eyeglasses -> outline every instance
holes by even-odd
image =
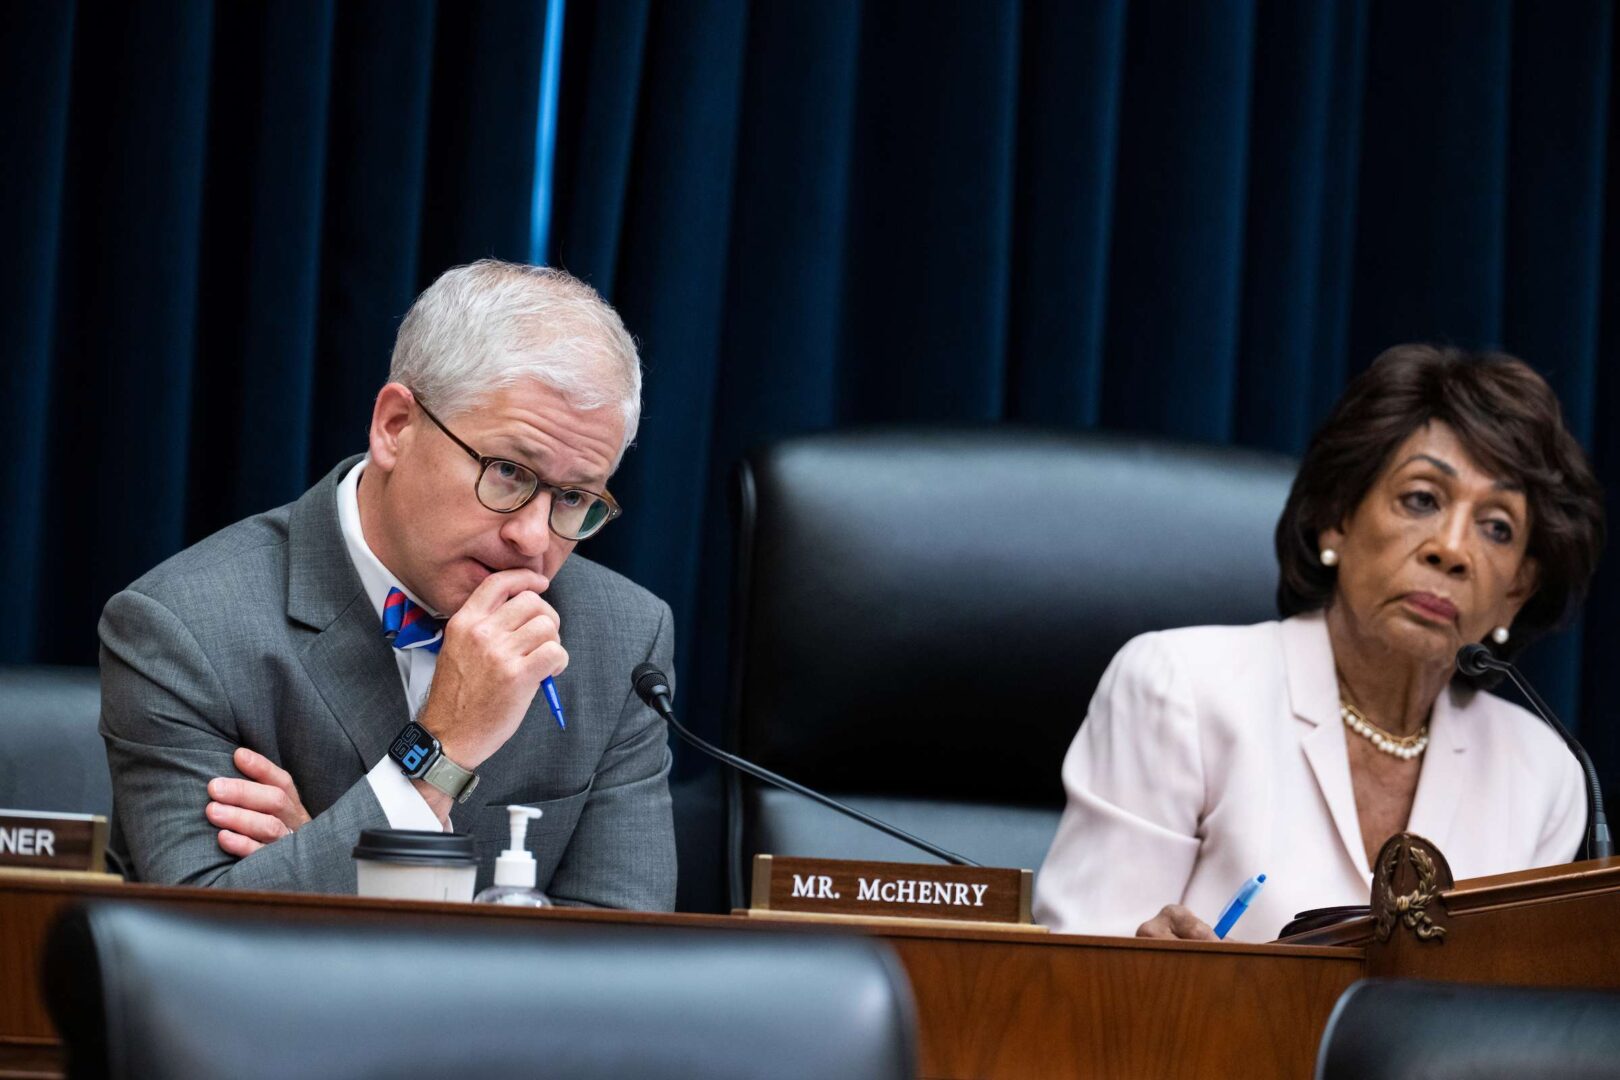
[[[514,461],[482,455],[454,434],[417,396],[416,402],[426,416],[450,439],[480,465],[480,471],[475,487],[475,494],[479,502],[489,510],[504,514],[513,513],[523,508],[543,489],[552,493],[548,525],[554,533],[565,540],[583,540],[595,534],[607,523],[621,515],[621,508],[609,493],[547,483],[528,467]]]

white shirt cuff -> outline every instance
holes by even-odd
[[[441,822],[423,797],[391,757],[385,756],[367,773],[367,779],[392,828],[428,831],[451,831],[450,826]]]

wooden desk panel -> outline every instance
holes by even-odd
[[[1046,940],[981,942],[888,938],[905,965],[918,1001],[925,1076],[980,1077],[1310,1077],[1319,1037],[1338,995],[1364,972],[1359,950],[1157,942],[1055,935]]]
[[[36,976],[44,935],[57,911],[78,898],[113,897],[192,909],[322,921],[371,923],[393,919],[549,919],[646,927],[650,933],[665,926],[816,933],[870,933],[889,942],[905,966],[917,1000],[921,1074],[926,1077],[1203,1077],[1215,1075],[1300,1078],[1311,1075],[1317,1040],[1337,995],[1364,972],[1361,950],[1168,942],[1052,935],[1024,937],[997,932],[911,926],[833,925],[745,918],[395,902],[336,897],[0,879],[0,1076],[56,1076],[55,1037],[39,998]]]
[[[1503,985],[1620,989],[1620,864],[1620,859],[1608,859],[1460,881],[1440,894],[1437,921],[1447,929],[1443,939],[1422,941],[1398,927],[1385,944],[1372,939],[1367,948],[1368,974]]]

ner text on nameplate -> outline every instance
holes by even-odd
[[[1006,924],[1031,924],[1031,871],[1015,869],[805,858],[757,855],[754,864],[752,910],[791,913],[946,920]]]
[[[59,871],[63,870],[101,872],[104,868],[104,855],[108,829],[107,820],[104,816],[0,809],[0,866]]]

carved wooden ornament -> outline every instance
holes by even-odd
[[[1421,836],[1403,832],[1391,837],[1380,850],[1375,867],[1372,900],[1376,939],[1387,944],[1398,923],[1410,931],[1420,942],[1441,942],[1446,933],[1444,908],[1436,902],[1440,893],[1453,885],[1452,873],[1445,858],[1433,844]]]

